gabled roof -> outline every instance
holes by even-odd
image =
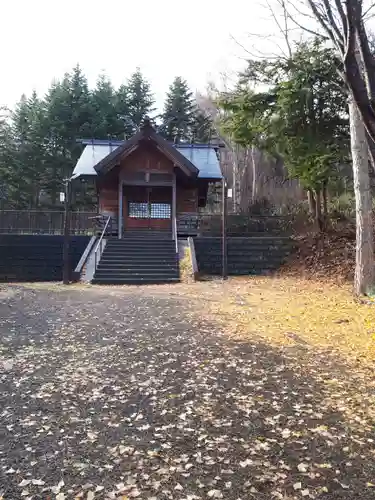
[[[183,170],[186,175],[190,177],[198,177],[199,170],[191,162],[188,157],[182,154],[160,135],[156,133],[155,129],[151,125],[148,119],[139,131],[132,137],[100,161],[94,168],[98,174],[106,173],[112,169],[120,160],[125,158],[139,147],[142,142],[150,142],[156,145],[159,150],[175,164]]]
[[[217,153],[214,147],[207,145],[191,145],[187,144],[185,145],[179,145],[175,147],[192,163],[199,169],[198,177],[208,179],[222,179],[222,175]]]
[[[80,141],[85,147],[74,169],[73,174],[74,177],[85,176],[95,176],[104,173],[109,170],[118,163],[120,159],[126,156],[136,149],[141,140],[149,140],[153,142],[156,146],[161,151],[189,175],[195,177],[212,180],[219,180],[222,178],[221,169],[216,151],[217,147],[207,144],[174,144],[167,141],[158,134],[153,129],[147,133],[151,135],[143,135],[141,139],[141,131],[127,141],[103,140],[93,140],[89,139]]]

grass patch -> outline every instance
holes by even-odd
[[[187,247],[184,250],[184,255],[179,264],[180,268],[180,278],[182,282],[188,283],[193,281],[193,271],[191,259],[191,254],[190,249],[191,248]]]

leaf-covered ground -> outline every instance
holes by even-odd
[[[101,499],[105,498],[174,499],[294,499],[309,498],[369,500],[375,498],[374,390],[372,373],[360,365],[356,368],[316,342],[312,343],[287,327],[292,339],[285,345],[279,342],[266,307],[261,309],[261,300],[244,296],[252,283],[234,281],[227,284],[215,283],[140,288],[62,287],[13,287],[3,295],[0,305],[0,495],[5,499]],[[252,326],[242,318],[236,335],[231,315],[251,307],[254,315]],[[263,331],[264,321],[269,321],[270,335]],[[265,286],[262,281],[252,281],[253,288]]]
[[[226,335],[244,339],[253,339],[255,335],[272,345],[304,345],[313,348],[322,348],[338,355],[353,363],[368,364],[371,369],[375,369],[375,300],[370,298],[356,300],[352,293],[352,285],[341,285],[321,280],[308,280],[286,276],[272,277],[234,278],[225,283],[220,281],[203,283],[191,286],[185,285],[184,293],[195,299],[204,301],[208,307],[212,318],[224,325]]]
[[[325,233],[318,233],[310,232],[298,236],[294,238],[295,250],[291,255],[289,260],[280,272],[283,276],[287,275],[307,279],[321,279],[325,281],[328,279],[337,283],[352,283],[354,279],[355,259],[355,249],[356,235],[355,226],[346,220],[345,223],[340,223],[340,227],[330,230]]]

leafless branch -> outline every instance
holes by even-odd
[[[288,58],[284,56],[280,56],[280,54],[270,53],[263,53],[259,51],[253,46],[252,47],[252,51],[251,51],[240,42],[232,35],[230,35],[230,38],[242,49],[253,59],[276,59],[283,58],[288,59]],[[278,47],[281,52],[283,52],[281,47],[274,41],[272,42]]]
[[[305,2],[300,0],[288,0],[288,6],[290,7],[299,15],[315,21],[315,17],[308,12],[304,10],[301,9],[306,6]],[[298,7],[297,6],[298,2],[301,6],[301,8]],[[290,8],[288,10],[290,14]]]
[[[320,38],[324,40],[327,40],[327,37],[321,33],[319,33],[319,32],[306,27],[297,21],[293,15],[288,12],[287,13],[287,14],[291,22],[293,22],[297,27],[303,31],[312,35],[315,37]]]
[[[330,0],[323,0],[323,2],[328,21],[331,27],[332,32],[336,40],[336,45],[341,46],[343,51],[344,45],[344,41],[342,31],[337,24],[334,14],[331,7]],[[335,0],[337,5],[338,2],[342,8],[340,0]]]
[[[286,13],[286,11],[285,0],[277,0],[283,11],[283,18],[284,26],[282,26],[277,17],[273,9],[268,0],[266,2],[270,13],[273,19],[283,36],[287,47],[289,59],[292,55],[292,50],[289,38],[288,21],[288,17]]]
[[[339,52],[344,67],[339,71],[359,110],[369,137],[375,142],[375,110],[373,105],[375,94],[375,66],[370,48],[364,23],[362,8],[362,0],[306,0],[317,20],[334,43]],[[341,20],[337,25],[337,18]]]
[[[344,10],[342,5],[341,0],[335,0],[336,7],[339,15],[341,19],[342,26],[344,29],[345,30],[347,29],[347,25],[346,27],[347,22]],[[345,32],[346,34],[346,31]]]
[[[322,27],[335,46],[340,49],[341,54],[342,52],[342,47],[338,47],[336,41],[336,39],[332,30],[328,23],[328,22],[326,18],[323,13],[319,10],[314,0],[307,0],[308,3],[318,22]]]
[[[369,13],[375,6],[375,2],[371,4],[362,15],[363,18],[367,18],[366,17]]]
[[[231,34],[230,33],[230,38],[243,50],[252,57],[253,57],[253,54],[241,43]]]

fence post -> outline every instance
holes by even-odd
[[[222,183],[222,276],[223,280],[226,280],[228,276],[227,275],[227,223],[227,183],[224,177]]]
[[[66,179],[65,183],[64,218],[64,229],[63,252],[63,284],[69,284],[70,280],[70,242],[70,237],[71,199],[71,179]]]

